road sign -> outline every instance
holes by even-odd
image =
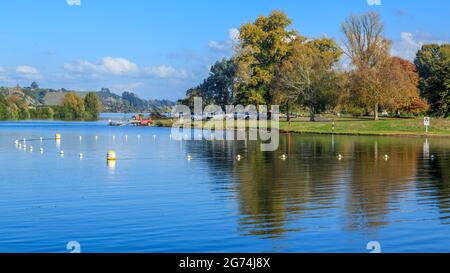
[[[428,134],[428,128],[430,125],[430,117],[424,117],[424,126],[426,127],[426,131]]]

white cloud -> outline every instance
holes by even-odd
[[[68,63],[64,64],[64,68],[70,72],[79,73],[91,73],[92,75],[105,74],[121,75],[137,73],[139,69],[136,64],[124,58],[105,57],[97,63],[92,63],[87,61],[81,60],[72,63]]]
[[[208,47],[213,50],[218,51],[225,52],[232,51],[239,41],[239,30],[236,28],[232,28],[228,30],[228,35],[227,40],[220,42],[215,41],[211,41],[208,43]]]
[[[162,66],[152,67],[148,67],[144,68],[144,72],[145,74],[153,77],[162,78],[181,78],[183,79],[188,77],[188,73],[184,70],[179,70],[171,66],[165,65],[160,65]]]
[[[413,61],[418,51],[424,44],[433,43],[441,44],[443,41],[431,40],[428,39],[422,40],[416,37],[413,33],[407,32],[400,32],[400,40],[395,41],[392,50],[391,54],[408,60]]]
[[[368,5],[372,6],[377,5],[377,6],[381,5],[381,0],[366,0]]]
[[[222,43],[215,41],[211,41],[208,43],[208,47],[211,49],[220,51],[224,51],[228,50],[228,45],[226,43]]]
[[[64,64],[64,69],[72,74],[86,76],[93,79],[100,78],[105,75],[128,76],[142,78],[148,77],[159,78],[166,78],[183,79],[188,77],[188,73],[184,70],[175,68],[168,65],[163,65],[152,67],[147,67],[141,68],[136,64],[124,58],[104,57],[99,62],[95,63],[83,60]]]
[[[31,66],[21,65],[23,66],[19,66],[16,68],[16,72],[19,77],[24,79],[35,80],[43,78],[39,71],[35,68]]]
[[[81,0],[66,0],[67,4],[70,6],[80,6],[81,4]]]
[[[239,36],[240,34],[239,29],[236,28],[232,28],[228,30],[228,36],[230,41],[237,43],[239,40]]]

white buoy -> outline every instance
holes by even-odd
[[[343,158],[343,157],[340,153],[338,156],[339,161],[340,160],[344,159]]]
[[[79,156],[80,159],[83,159],[84,156],[83,153],[80,153]]]
[[[172,139],[172,134],[171,135],[170,133],[169,138]]]
[[[389,159],[389,157],[386,153],[386,155],[384,155],[384,159],[387,160]]]
[[[279,157],[283,160],[286,160],[287,158],[288,157],[284,154]]]
[[[236,158],[239,162],[242,158],[242,156],[238,154],[236,157]]]
[[[43,137],[40,137],[40,142],[43,142]]]
[[[114,141],[116,137],[115,136],[114,134],[112,137],[112,138]]]
[[[18,144],[18,146],[21,150],[22,147],[22,144]]]
[[[29,150],[32,151],[33,151],[33,146],[30,146]]]
[[[82,141],[82,136],[79,136],[79,140]]]
[[[97,141],[98,140],[98,136],[95,136],[95,140]]]
[[[24,151],[26,149],[27,145],[25,143],[23,146]]]
[[[60,156],[63,156],[64,155],[64,151],[62,150],[59,152]]]
[[[157,136],[155,135],[153,135],[153,137],[155,140]]]
[[[128,140],[128,135],[125,135],[125,140]]]
[[[137,135],[137,138],[140,139],[141,137],[141,135]]]
[[[19,144],[19,141],[17,140],[15,140],[15,144]]]
[[[23,138],[23,142],[25,143],[26,142],[26,138]]]
[[[40,152],[43,153],[44,151],[44,149],[42,148],[40,148]]]
[[[187,158],[188,161],[192,160],[192,156],[190,155],[188,155]]]

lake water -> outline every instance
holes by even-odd
[[[108,127],[105,121],[91,123],[77,122],[0,122],[0,252],[68,252],[66,246],[69,241],[79,241],[82,252],[366,252],[368,241],[379,241],[383,252],[450,252],[450,139],[397,138],[312,135],[281,135],[279,151],[260,153],[258,142],[232,141],[177,141],[170,139],[170,128]],[[119,157],[115,164],[106,164],[106,152],[113,148]],[[27,137],[27,150],[17,148],[13,141]],[[54,133],[62,133],[61,144],[54,141]],[[234,158],[238,153],[244,157],[239,161]],[[286,160],[279,159],[282,154],[289,155]],[[83,159],[78,158],[80,152],[84,153]],[[58,154],[64,149],[64,157]],[[28,146],[35,147],[31,153]],[[185,159],[190,154],[193,160]]]

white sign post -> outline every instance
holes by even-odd
[[[424,125],[426,128],[426,133],[428,133],[428,128],[430,125],[430,117],[424,117]]]

